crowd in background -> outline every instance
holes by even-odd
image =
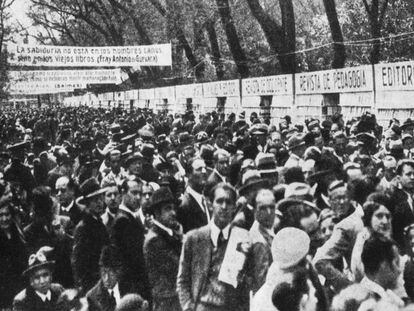
[[[379,126],[374,115],[369,113],[345,122],[342,115],[336,114],[323,120],[311,119],[295,124],[289,116],[281,116],[275,124],[255,113],[224,116],[215,112],[196,115],[191,111],[176,115],[144,109],[133,110],[55,107],[50,108],[3,109],[0,121],[0,309],[24,311],[65,310],[122,310],[187,311],[264,310],[295,311],[412,310],[414,292],[414,121],[392,119],[386,127]],[[227,267],[232,248],[238,254],[233,260],[234,266],[239,265],[234,279],[225,275],[235,271]],[[235,248],[232,241],[243,236],[241,241]]]

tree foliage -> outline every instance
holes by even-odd
[[[137,87],[197,82],[243,77],[339,68],[345,65],[354,65],[406,59],[413,55],[414,41],[410,36],[384,40],[384,38],[413,30],[413,0],[206,0],[202,1],[186,0],[31,0],[31,18],[41,30],[35,35],[40,43],[48,44],[89,46],[94,45],[143,45],[172,42],[173,67],[124,69],[129,73],[131,85]]]

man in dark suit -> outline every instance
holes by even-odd
[[[69,234],[73,234],[73,230],[82,218],[82,211],[79,206],[75,202],[75,198],[76,186],[74,180],[66,176],[61,176],[63,177],[58,178],[55,186],[57,194],[56,196],[59,202],[59,214],[63,216],[69,217],[70,221],[66,230]]]
[[[23,274],[29,278],[29,286],[16,295],[13,302],[13,310],[18,311],[52,311],[56,310],[58,298],[64,289],[61,285],[52,283],[52,278],[53,262],[47,260],[45,255],[40,249],[36,254],[32,254],[29,258],[29,263],[28,268]]]
[[[103,195],[106,189],[101,189],[98,183],[94,178],[90,178],[81,185],[81,193],[84,195],[78,199],[79,204],[85,204],[85,212],[83,218],[75,228],[74,237],[74,245],[71,259],[75,280],[78,286],[81,286],[83,292],[87,292],[91,287],[95,285],[99,278],[99,258],[103,247],[109,243],[109,236],[105,227],[100,217],[104,208],[104,202]]]
[[[404,240],[404,228],[414,222],[414,198],[413,200],[414,192],[414,160],[402,160],[398,165],[396,171],[398,180],[399,180],[401,189],[394,187],[393,200],[396,204],[393,214],[392,228],[393,226],[393,238],[397,243],[401,251],[404,250],[405,245]]]
[[[11,153],[11,162],[4,170],[4,180],[10,182],[18,182],[22,184],[24,191],[25,189],[29,195],[35,186],[35,180],[33,176],[29,167],[23,164],[25,157],[25,152],[26,142],[21,142],[8,147],[8,149]]]
[[[153,311],[181,311],[181,309],[176,291],[176,281],[180,254],[182,245],[181,240],[182,235],[178,233],[180,226],[176,219],[174,198],[168,187],[164,186],[154,192],[149,208],[147,208],[147,212],[154,216],[153,225],[146,236],[144,246],[144,253],[149,280],[152,289],[153,305]]]
[[[111,235],[111,233],[112,227],[119,209],[119,206],[121,202],[121,196],[117,185],[113,183],[106,186],[106,190],[104,198],[105,198],[105,203],[106,209],[104,213],[103,213],[101,217],[102,221],[110,235]]]
[[[142,193],[142,185],[134,180],[125,180],[122,185],[122,201],[119,207],[118,215],[116,217],[112,228],[112,232],[111,240],[113,244],[117,246],[120,252],[124,271],[121,280],[130,286],[135,288],[138,294],[149,301],[150,294],[143,253],[143,248],[145,229],[139,218],[135,213],[140,207],[140,200]]]
[[[213,158],[214,160],[214,170],[209,176],[206,183],[204,190],[205,195],[208,196],[211,189],[216,185],[221,182],[226,182],[229,174],[230,164],[230,155],[225,149],[219,149],[214,152]]]
[[[210,219],[210,214],[205,198],[202,193],[207,180],[207,173],[205,161],[196,157],[190,162],[191,172],[188,182],[188,186],[182,198],[181,204],[177,210],[177,219],[183,227],[184,233],[196,228],[206,225]]]
[[[207,225],[188,233],[185,237],[181,254],[177,279],[177,289],[181,306],[183,310],[201,311],[234,310],[248,310],[248,294],[243,290],[245,283],[239,281],[236,288],[219,280],[219,276],[220,268],[223,262],[231,229],[230,224],[236,212],[236,206],[237,194],[235,189],[231,185],[222,183],[212,189],[211,199],[213,207],[213,220]],[[241,250],[246,252],[250,250],[241,248]]]
[[[120,281],[122,270],[122,264],[118,249],[112,245],[103,247],[99,262],[100,274],[100,278],[96,285],[86,294],[89,306],[89,311],[114,311],[121,299],[126,294],[130,292],[128,290]]]

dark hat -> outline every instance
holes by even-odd
[[[131,135],[127,135],[121,138],[121,142],[127,144],[132,144],[135,140],[135,138],[139,135],[135,134],[129,134]]]
[[[88,138],[84,138],[80,141],[79,146],[81,150],[92,150],[94,148],[94,144],[92,140]]]
[[[358,133],[356,136],[357,140],[362,142],[367,145],[371,144],[375,141],[376,137],[372,134],[368,132],[361,132],[363,133]]]
[[[144,141],[145,140],[151,140],[155,137],[154,132],[150,127],[147,127],[145,126],[139,130],[138,133]]]
[[[154,191],[154,192],[151,198],[150,204],[147,208],[145,212],[151,214],[153,214],[156,209],[160,207],[164,203],[174,203],[175,201],[174,197],[171,192],[169,188],[170,187],[160,187],[158,190]]]
[[[273,173],[277,172],[276,165],[276,159],[273,153],[259,153],[256,158],[255,160],[257,169],[258,169],[260,173]]]
[[[83,182],[80,187],[80,191],[82,195],[81,197],[77,199],[78,203],[80,204],[84,204],[84,200],[87,199],[100,195],[106,192],[106,188],[101,188],[96,179],[92,177]]]
[[[205,162],[207,165],[211,166],[214,162],[214,148],[210,145],[203,145],[200,150],[200,158],[202,158]]]
[[[37,251],[37,253],[30,255],[29,259],[28,260],[28,267],[23,273],[24,276],[27,276],[38,270],[38,269],[45,268],[52,270],[55,262],[53,261],[48,261],[45,253],[50,249],[46,247],[43,247]]]
[[[162,171],[168,169],[168,170],[172,170],[173,168],[172,164],[168,161],[163,161],[161,162],[157,164],[156,163],[156,168],[158,171]]]
[[[301,146],[305,145],[305,135],[307,134],[300,133],[296,133],[289,138],[287,145],[288,145],[288,149],[291,150]]]
[[[268,126],[266,124],[258,123],[256,124],[254,124],[250,129],[250,134],[255,135],[267,135],[268,133]]]
[[[115,133],[112,135],[112,139],[113,141],[118,143],[122,141],[121,140],[123,136],[123,134],[121,133]]]
[[[21,142],[8,146],[8,148],[7,148],[11,153],[15,153],[22,152],[25,150],[27,143],[23,141],[24,142]]]
[[[257,170],[247,170],[242,177],[242,185],[239,190],[240,195],[244,196],[244,195],[252,190],[263,188],[267,189],[268,187],[270,190],[270,184],[268,180],[262,178],[259,171]]]
[[[125,167],[127,167],[132,163],[134,162],[143,160],[143,156],[140,152],[136,152],[133,154],[129,155],[125,161]]]
[[[73,162],[69,154],[65,151],[61,150],[56,155],[56,160],[58,165],[69,164],[73,164]]]
[[[120,257],[120,253],[117,247],[113,245],[108,245],[103,247],[100,256],[99,262],[99,266],[109,268],[121,268],[122,266],[122,261]]]
[[[306,205],[312,208],[318,215],[320,211],[318,207],[313,203],[308,201],[295,198],[286,198],[284,199],[283,199],[277,203],[276,207],[282,214],[283,215],[287,210],[293,206],[302,205],[300,206]]]
[[[239,113],[238,117],[240,118],[238,119],[245,119],[245,111],[241,111],[243,112]]]
[[[402,130],[404,130],[409,127],[414,127],[414,121],[409,118],[400,126],[401,131]]]
[[[122,133],[120,125],[116,123],[113,123],[110,127],[110,133],[113,134]]]
[[[95,135],[95,140],[97,141],[102,139],[106,139],[107,138],[107,134],[106,136],[102,131],[98,131]]]
[[[141,153],[144,158],[148,158],[149,159],[153,157],[155,152],[155,148],[153,144],[145,143],[147,144],[143,144],[141,149]]]
[[[320,127],[320,125],[319,120],[315,119],[311,119],[307,125],[308,130],[310,131],[314,128],[316,127]]]
[[[208,142],[209,138],[208,134],[204,131],[201,131],[196,134],[196,142],[200,144],[203,143]]]
[[[181,145],[187,145],[192,144],[193,138],[194,137],[187,132],[183,132],[181,133],[180,133],[178,138]]]
[[[46,140],[45,138],[41,137],[35,137],[33,140],[33,150],[34,150],[38,153],[42,151],[48,150],[49,149],[49,145]]]

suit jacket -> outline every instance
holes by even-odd
[[[97,284],[87,292],[86,296],[89,306],[89,311],[113,311],[115,308],[111,306],[110,299],[111,299],[107,289],[104,286],[102,280],[99,280]],[[131,292],[120,284],[119,285],[119,289],[121,298],[128,293]]]
[[[176,282],[182,243],[180,238],[176,236],[171,236],[165,231],[156,226],[150,229],[145,239],[144,248],[144,255],[148,272],[149,281],[152,288],[152,296],[154,300],[157,300],[165,298],[177,297],[176,288]]]
[[[177,290],[181,306],[183,310],[194,310],[198,302],[205,284],[208,280],[208,276],[211,262],[213,247],[214,247],[211,240],[211,230],[209,225],[208,225],[192,231],[185,235],[180,258],[177,280]],[[247,307],[242,304],[248,302],[248,292],[242,292],[243,284],[240,284],[237,289],[240,294],[239,299],[240,306],[225,306],[232,310],[243,310]]]
[[[75,229],[73,250],[71,259],[75,280],[78,286],[81,286],[84,292],[87,292],[91,287],[95,285],[99,278],[99,260],[102,248],[109,243],[109,237],[106,229],[101,220],[95,218],[89,214],[85,214],[83,218]]]
[[[115,219],[112,229],[111,241],[118,247],[122,258],[124,271],[122,281],[132,287],[135,286],[138,293],[144,298],[148,300],[150,299],[150,292],[147,273],[146,274],[145,262],[143,254],[143,249],[145,229],[141,222],[132,215],[132,214],[120,209]]]
[[[70,219],[71,224],[70,225],[67,229],[69,234],[73,234],[73,231],[77,225],[81,220],[83,215],[83,213],[79,206],[75,203],[77,202],[73,202],[73,205],[69,212],[63,211],[64,210],[60,209],[60,215],[64,216],[68,216]]]
[[[213,171],[209,176],[207,180],[206,184],[204,188],[204,194],[207,196],[209,196],[210,192],[214,187],[216,185],[219,183],[224,182],[224,181],[223,177],[218,174],[214,169]]]
[[[397,243],[400,249],[400,250],[404,252],[406,247],[404,237],[404,228],[410,224],[414,223],[414,213],[412,209],[414,206],[414,202],[411,208],[408,202],[408,194],[402,190],[395,187],[392,196],[392,202],[396,203],[395,209],[393,212],[392,224],[393,230],[393,238]]]
[[[65,289],[59,284],[51,284],[51,301],[47,303],[43,302],[41,298],[36,294],[32,287],[28,287],[22,291],[14,298],[13,305],[13,311],[54,311],[57,309],[56,306],[57,301],[60,295]]]
[[[337,292],[346,287],[351,283],[343,271],[343,259],[345,259],[350,268],[352,251],[357,237],[358,233],[362,231],[363,227],[362,217],[360,207],[357,207],[353,213],[338,223],[335,227],[332,235],[324,245],[318,249],[313,260],[315,267],[321,275],[325,276],[327,286],[332,286],[335,292]]]
[[[251,273],[251,290],[255,293],[259,290],[261,286],[265,283],[268,270],[273,260],[271,252],[271,245],[274,238],[256,221],[253,225],[249,232],[250,237],[252,242],[252,259],[250,267]]]
[[[192,195],[186,191],[185,192],[182,197],[181,205],[177,208],[177,219],[183,227],[184,234],[185,233],[193,229],[199,228],[205,225],[207,225],[208,221],[207,217],[204,211],[204,208],[200,206]]]

